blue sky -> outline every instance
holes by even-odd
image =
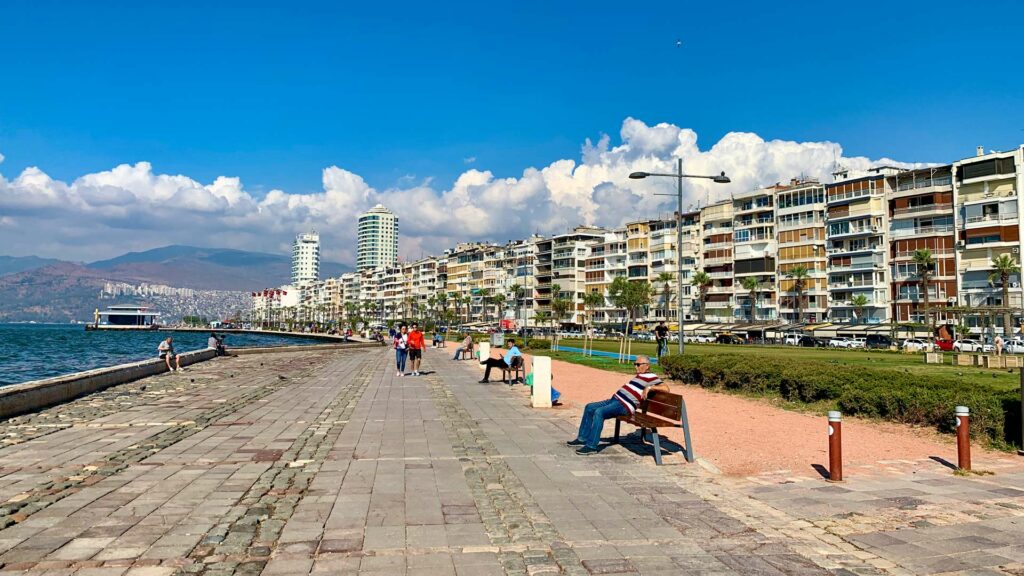
[[[765,138],[840,142],[847,154],[921,161],[946,161],[970,154],[976,144],[1003,150],[1024,141],[1024,80],[1019,69],[1022,3],[880,2],[844,3],[691,2],[337,3],[75,3],[5,1],[0,30],[0,146],[6,176],[35,165],[62,181],[127,162],[150,161],[159,172],[186,174],[205,183],[220,175],[241,176],[252,193],[279,187],[294,193],[321,191],[321,169],[336,164],[382,188],[431,177],[444,187],[469,165],[509,177],[560,158],[578,158],[583,139],[616,133],[626,117],[693,128],[707,147],[729,131],[751,131]]]

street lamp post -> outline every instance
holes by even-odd
[[[684,354],[684,330],[683,291],[681,254],[682,246],[682,221],[683,199],[682,180],[688,178],[709,179],[716,183],[728,183],[732,181],[725,175],[724,171],[715,176],[689,175],[682,173],[682,161],[680,157],[677,161],[677,170],[676,174],[660,173],[634,172],[628,176],[632,179],[643,179],[651,176],[676,178],[677,182],[677,188],[676,235],[677,239],[676,250],[676,259],[677,269],[676,273],[677,295],[678,353]]]

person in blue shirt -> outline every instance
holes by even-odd
[[[517,348],[513,339],[507,340],[507,351],[503,358],[488,358],[481,362],[481,365],[485,365],[486,367],[483,379],[478,382],[483,383],[489,383],[489,375],[492,368],[497,368],[506,369],[510,367],[512,363],[512,358],[522,355],[519,349]]]

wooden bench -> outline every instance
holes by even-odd
[[[515,382],[524,377],[524,358],[521,356],[513,356],[511,360],[511,366],[502,369],[502,377],[503,381],[511,386],[515,384]],[[509,375],[511,374],[513,377],[509,382]]]
[[[459,351],[459,359],[462,360],[473,359],[473,350],[462,347]]]
[[[679,427],[683,428],[685,445],[683,449],[686,460],[691,463],[695,461],[685,404],[682,395],[660,391],[651,391],[641,405],[640,409],[631,416],[616,416],[614,442],[619,443],[620,429],[621,423],[632,424],[640,429],[640,438],[642,443],[647,429],[651,430],[656,465],[662,465],[660,439],[657,431],[659,427]]]

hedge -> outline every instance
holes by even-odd
[[[536,350],[551,350],[551,340],[539,339],[533,338],[535,339],[528,339],[526,342],[526,348]]]
[[[672,355],[662,358],[660,362],[666,374],[675,380],[708,388],[776,396],[802,403],[825,402],[846,414],[875,417],[904,423],[933,426],[944,432],[954,431],[954,407],[960,404],[971,408],[971,432],[997,442],[1017,443],[1021,420],[1019,392],[985,385],[969,385],[953,377],[924,377],[900,371],[866,367],[851,367],[828,361],[788,359],[723,353],[703,355]]]

